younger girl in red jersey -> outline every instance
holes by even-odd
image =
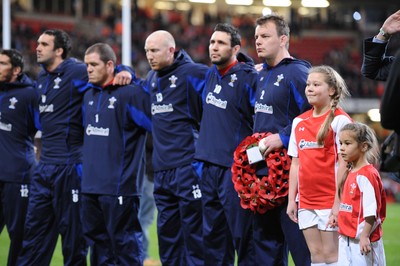
[[[378,172],[373,164],[377,162],[379,148],[377,140],[373,131],[366,125],[359,123],[351,123],[344,126],[340,133],[340,155],[347,164],[348,168],[339,189],[340,205],[338,218],[339,234],[339,254],[338,265],[349,266],[351,265],[358,266],[386,265],[385,259],[384,248],[382,240],[382,223],[386,215],[386,198],[382,182]],[[331,222],[336,223],[333,219]]]
[[[348,93],[347,87],[342,77],[332,68],[328,66],[318,66],[310,69],[305,92],[307,98],[312,108],[294,119],[289,144],[288,154],[293,157],[290,171],[289,194],[287,213],[292,220],[298,223],[304,235],[311,254],[311,265],[337,265],[338,249],[338,236],[336,227],[328,227],[329,216],[338,213],[339,200],[337,196],[337,176],[342,176],[346,168],[343,160],[338,156],[339,146],[339,132],[344,125],[351,122],[351,118],[338,105],[339,101]]]

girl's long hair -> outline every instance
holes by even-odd
[[[362,123],[359,122],[349,123],[344,126],[341,130],[341,132],[346,131],[352,131],[354,138],[359,145],[367,144],[367,150],[365,151],[365,155],[368,163],[375,165],[377,167],[379,160],[379,144],[374,131],[368,126]],[[348,162],[346,172],[344,173],[344,177],[339,185],[338,193],[339,199],[342,193],[344,184],[347,178],[348,174],[351,170],[353,166],[352,162]]]
[[[345,97],[350,95],[346,84],[344,80],[337,71],[335,71],[332,67],[325,65],[320,66],[316,66],[309,69],[309,74],[314,73],[319,73],[324,74],[325,78],[325,82],[327,83],[330,88],[334,88],[335,93],[331,96],[331,100],[330,113],[326,118],[319,131],[317,135],[317,143],[322,146],[327,135],[335,115],[334,114],[336,109],[338,105]]]

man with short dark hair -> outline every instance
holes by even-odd
[[[291,132],[292,122],[295,117],[310,108],[305,92],[308,70],[311,66],[308,62],[294,58],[289,53],[290,28],[282,16],[268,15],[257,19],[255,33],[255,44],[258,57],[263,61],[263,66],[259,74],[259,80],[255,100],[254,133],[272,133],[261,140],[265,146],[264,158],[275,149],[287,148]],[[297,224],[292,221],[286,213],[287,201],[263,214],[256,213],[254,217],[254,241],[256,249],[256,261],[261,261],[266,265],[286,265],[288,261],[288,251],[290,251],[295,265],[311,265],[310,254],[302,232]],[[264,176],[268,176],[268,168],[265,163],[258,168],[256,173],[260,179]],[[291,199],[295,203],[295,199]]]
[[[10,239],[10,244],[7,265],[17,265],[16,262],[19,252],[22,247],[23,235],[23,231],[28,201],[31,177],[36,163],[33,138],[38,127],[38,113],[37,94],[34,87],[34,83],[23,71],[24,64],[22,55],[16,49],[0,50],[0,158],[0,233],[5,223]]]
[[[252,227],[253,215],[250,210],[245,210],[241,207],[238,195],[234,188],[231,169],[233,162],[233,154],[236,148],[245,137],[252,135],[255,95],[257,80],[257,75],[252,59],[240,52],[241,44],[241,38],[237,29],[229,24],[220,23],[216,25],[209,42],[209,56],[213,65],[207,73],[203,95],[203,110],[199,137],[196,148],[196,158],[204,163],[201,181],[203,212],[203,239],[205,246],[205,265],[233,265],[236,251],[238,258],[238,265],[256,265]]]

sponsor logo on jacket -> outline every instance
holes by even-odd
[[[7,124],[0,122],[0,130],[7,131],[11,132],[12,130],[12,126],[11,124]]]
[[[339,210],[341,211],[348,212],[352,212],[352,205],[347,204],[343,203],[340,203],[340,205]]]
[[[258,102],[256,102],[255,107],[255,113],[260,112],[262,113],[273,114],[273,109],[272,105],[263,104]]]
[[[89,137],[91,135],[102,136],[109,136],[109,128],[97,127],[95,127],[90,124],[89,124],[86,129],[86,133]]]
[[[152,115],[154,115],[160,113],[165,113],[172,112],[174,111],[173,106],[170,102],[170,104],[156,104],[152,103],[151,107],[151,111]]]
[[[48,105],[40,105],[39,108],[40,113],[47,112],[53,112],[54,110],[54,105],[52,104]]]
[[[222,100],[215,97],[212,92],[207,93],[206,102],[208,104],[210,104],[222,109],[226,109],[227,105],[227,101]]]
[[[303,139],[301,139],[299,143],[299,145],[298,145],[300,150],[306,149],[321,148],[323,147],[323,145],[319,145],[317,142],[313,141],[307,141]]]

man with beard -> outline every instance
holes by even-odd
[[[228,24],[217,24],[210,39],[209,50],[209,55],[213,65],[207,73],[205,87],[203,94],[203,113],[201,122],[199,139],[196,148],[196,158],[204,163],[201,180],[203,212],[203,239],[205,247],[205,265],[233,265],[236,251],[238,256],[238,265],[255,265],[255,256],[252,235],[252,214],[250,210],[241,209],[239,196],[233,187],[231,167],[233,162],[233,154],[236,148],[245,137],[252,135],[255,95],[257,80],[257,73],[254,68],[253,60],[239,52],[241,45],[241,38],[236,28]]]
[[[28,201],[30,180],[36,163],[33,139],[38,126],[37,122],[38,114],[37,94],[34,87],[34,83],[27,75],[22,72],[24,64],[22,55],[16,50],[0,50],[0,153],[1,157],[0,162],[0,202],[0,233],[5,225],[6,225],[10,239],[10,245],[7,265],[16,265],[18,254],[22,246],[24,225]]]

